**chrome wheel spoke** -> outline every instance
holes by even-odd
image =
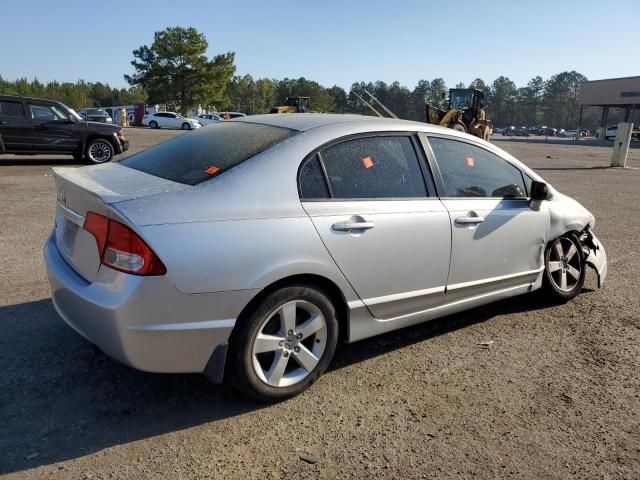
[[[577,252],[576,246],[572,243],[566,255],[566,260],[569,261],[570,261]]]
[[[564,255],[564,254],[560,239],[559,241],[558,239],[554,244],[553,248],[554,248],[556,255],[558,260],[562,258]]]
[[[284,342],[284,338],[279,336],[265,334],[259,333],[256,338],[253,349],[255,354],[274,351],[279,350],[282,346]]]
[[[290,302],[281,307],[279,314],[280,314],[280,318],[281,332],[285,335],[290,331],[294,331],[296,324],[296,301]]]
[[[275,356],[275,357],[271,366],[265,375],[268,383],[275,386],[279,386],[283,376],[288,363],[290,357],[285,355],[286,352],[282,351],[278,351]]]
[[[294,355],[299,364],[308,372],[310,372],[314,369],[317,364],[319,360],[312,352],[307,349],[304,345],[300,344],[298,352],[294,352]]]
[[[296,328],[296,332],[302,335],[301,340],[303,340],[314,334],[320,330],[325,326],[324,319],[319,315],[313,315],[313,316]]]
[[[569,265],[567,268],[567,272],[577,281],[579,280],[580,276],[580,271],[573,267],[574,266]]]
[[[562,265],[560,261],[549,261],[549,270],[550,272],[554,272],[561,269],[561,265]]]
[[[560,275],[560,288],[564,290],[568,289],[567,288],[567,275],[565,271],[562,271]]]

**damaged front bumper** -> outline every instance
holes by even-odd
[[[597,238],[590,229],[586,229],[583,233],[580,238],[585,254],[585,263],[592,268],[593,268],[597,275],[598,288],[601,288],[605,280],[607,273],[607,259],[605,249]]]

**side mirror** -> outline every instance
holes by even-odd
[[[549,191],[548,187],[546,183],[534,180],[531,185],[531,193],[530,191],[531,200],[538,201],[548,200],[549,195]]]

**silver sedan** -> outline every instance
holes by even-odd
[[[154,372],[201,372],[217,383],[225,377],[245,394],[268,402],[296,395],[312,383],[327,369],[338,342],[351,342],[542,288],[552,298],[565,302],[582,291],[587,265],[593,268],[601,286],[607,271],[605,250],[592,232],[594,217],[576,201],[558,192],[530,169],[494,145],[456,131],[414,122],[345,115],[286,114],[248,117],[218,124],[168,141],[118,162],[99,166],[54,169],[58,194],[55,227],[44,248],[54,307],[69,325],[115,359],[139,369]]]

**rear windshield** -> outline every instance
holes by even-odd
[[[183,184],[194,185],[216,176],[258,153],[295,135],[297,131],[279,127],[241,122],[224,122],[202,128],[194,132],[189,132],[122,160],[120,164],[152,175]]]

